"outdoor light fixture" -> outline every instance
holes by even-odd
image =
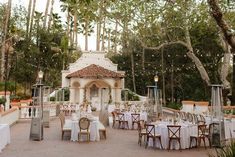
[[[156,71],[156,75],[154,77],[155,84],[157,87],[158,78],[159,80],[158,73]]]
[[[43,71],[40,70],[38,73],[38,78],[41,79],[42,79],[44,74]]]
[[[30,135],[30,139],[32,140],[36,140],[40,141],[43,140],[43,118],[44,120],[43,111],[43,87],[44,85],[42,84],[43,74],[44,74],[43,71],[40,70],[38,73],[38,76],[39,82],[36,83],[33,87],[34,87],[33,94],[33,109],[35,108],[35,104],[37,106],[39,106],[39,114],[34,117],[33,116],[31,122]],[[49,127],[49,122],[48,125]],[[47,117],[49,117],[48,115]]]

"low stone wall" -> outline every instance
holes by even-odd
[[[19,112],[18,108],[12,108],[6,111],[1,113],[0,116],[0,124],[7,124],[12,125],[18,121],[19,119]]]

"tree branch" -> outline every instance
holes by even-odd
[[[189,50],[190,50],[188,46],[184,41],[179,41],[181,40],[177,41],[174,41],[163,43],[160,45],[156,47],[149,47],[144,44],[141,40],[139,40],[141,44],[144,49],[155,50],[159,50],[164,47],[172,45],[178,44],[183,46]]]
[[[234,50],[235,48],[235,35],[225,20],[224,20],[222,11],[221,11],[218,0],[207,0],[207,1],[209,5],[211,10],[210,9],[211,14],[215,20],[217,24],[221,29],[221,30],[223,33],[225,37],[225,38],[229,44]]]

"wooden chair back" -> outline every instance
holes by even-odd
[[[156,133],[155,130],[155,125],[149,124],[144,125],[146,126],[146,130],[147,136],[152,137],[154,137]]]
[[[181,136],[180,131],[181,133],[181,126],[177,125],[167,125],[168,131],[168,138],[180,138]]]
[[[198,137],[203,138],[206,136],[207,135],[205,135],[207,127],[206,129],[206,126],[208,126],[204,124],[202,125],[198,125]]]
[[[133,113],[131,114],[132,122],[139,122],[140,120],[140,114]]]
[[[200,117],[200,121],[204,121],[205,122],[206,121],[204,116],[203,115],[199,115]]]
[[[118,119],[120,121],[125,121],[125,118],[124,113],[117,113]]]
[[[61,124],[61,128],[63,128],[65,122],[65,118],[64,113],[61,112],[58,116],[60,120]]]
[[[187,115],[187,119],[189,122],[193,122],[193,115],[192,114],[188,112]]]
[[[88,132],[90,124],[90,120],[88,118],[84,117],[82,117],[81,119],[80,117],[79,124],[80,131],[83,130],[87,130]]]
[[[199,119],[198,121],[198,115],[197,114],[193,114],[194,123],[197,124],[198,124]]]

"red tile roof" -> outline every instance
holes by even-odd
[[[120,73],[109,70],[97,65],[93,64],[90,65],[82,69],[69,74],[69,75],[65,76],[68,78],[75,77],[84,78],[82,77],[91,78],[95,78],[93,77],[98,78],[120,78],[124,77],[124,75]]]

